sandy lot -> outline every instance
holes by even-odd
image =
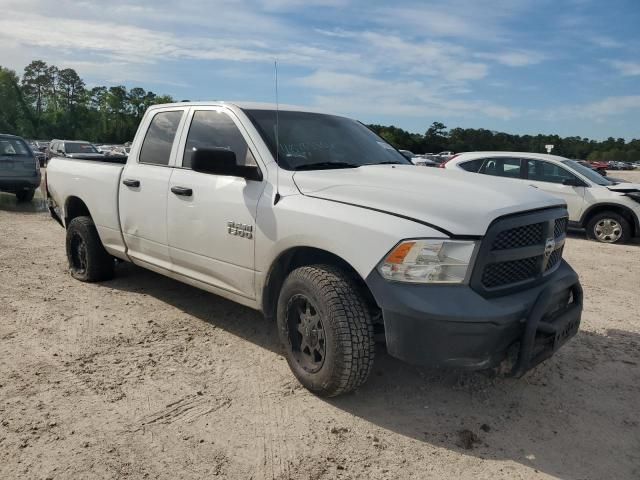
[[[640,467],[640,245],[608,246],[586,241],[579,232],[567,241],[566,257],[582,277],[586,304],[581,332],[553,358],[520,380],[491,379],[479,374],[434,371],[407,366],[379,352],[370,382],[354,394],[331,400],[316,398],[297,384],[280,353],[274,326],[253,311],[131,265],[120,265],[116,279],[102,284],[81,284],[66,273],[63,230],[40,210],[38,200],[31,207],[16,207],[13,196],[0,194],[0,479],[141,478],[317,479],[350,478],[368,479],[485,478],[639,479]],[[640,179],[640,173],[615,172],[614,176]]]

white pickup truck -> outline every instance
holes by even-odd
[[[478,370],[508,366],[510,375],[519,376],[552,354],[578,331],[582,309],[582,291],[576,274],[562,258],[568,212],[563,201],[529,187],[466,173],[413,167],[402,155],[356,120],[299,109],[264,105],[209,102],[168,104],[150,108],[142,121],[125,165],[109,161],[56,158],[49,160],[46,181],[51,214],[66,228],[66,247],[71,275],[82,282],[111,279],[117,259],[127,261],[262,311],[269,318],[275,318],[286,357],[294,374],[305,387],[321,395],[332,396],[352,390],[366,380],[373,365],[375,340],[384,341],[389,354],[415,364]]]

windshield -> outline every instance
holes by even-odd
[[[595,171],[573,160],[562,160],[562,163],[579,173],[594,183],[601,186],[614,185],[614,181],[613,183]]]
[[[0,156],[31,156],[31,152],[29,148],[23,140],[16,138],[0,138]]]
[[[69,142],[65,143],[65,152],[71,154],[78,153],[99,153],[97,149],[93,145],[86,143],[80,143]]]
[[[279,111],[278,115],[279,131],[279,163],[281,167],[290,170],[330,168],[354,168],[365,165],[390,163],[412,165],[409,161],[390,145],[359,122],[343,117],[323,114],[289,111]],[[276,159],[275,137],[276,127],[276,110],[244,110],[247,114]]]

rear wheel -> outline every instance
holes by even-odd
[[[353,281],[340,269],[327,265],[304,266],[294,270],[285,281],[278,300],[277,319],[280,337],[289,366],[300,383],[311,391],[323,396],[335,396],[353,390],[366,381],[373,365],[374,351],[373,322],[366,303]]]
[[[67,228],[66,243],[66,248],[70,272],[74,278],[84,282],[95,282],[112,278],[114,273],[114,258],[106,252],[101,242],[94,224],[91,218],[87,216],[81,216],[73,219],[69,224]]]
[[[16,195],[17,201],[22,202],[28,202],[32,200],[34,196],[35,192],[35,190],[31,189],[33,190],[23,190],[16,192]]]
[[[588,237],[603,243],[625,243],[629,241],[631,237],[631,227],[629,222],[624,217],[614,212],[607,211],[597,214],[590,219],[586,228]]]

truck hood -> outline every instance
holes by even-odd
[[[455,235],[479,236],[484,234],[493,220],[504,215],[536,209],[565,205],[564,201],[526,185],[503,179],[450,170],[404,165],[373,165],[356,168],[306,171],[295,172],[293,179],[302,194],[319,198],[382,211],[431,225],[442,231]]]

